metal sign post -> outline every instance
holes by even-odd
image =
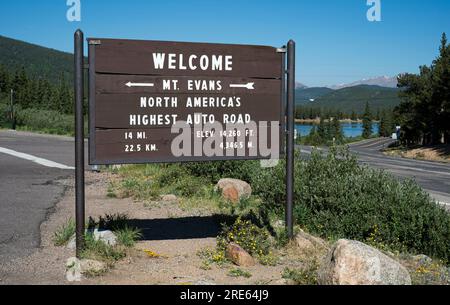
[[[291,240],[294,236],[293,223],[293,205],[294,195],[293,191],[294,181],[294,150],[295,142],[294,144],[295,124],[294,119],[295,109],[295,42],[291,39],[288,43],[287,52],[287,64],[288,68],[287,73],[287,131],[286,133],[287,137],[286,141],[287,145],[286,150],[286,224],[288,236]]]
[[[75,172],[76,177],[75,178],[76,224],[76,254],[79,258],[84,245],[85,223],[85,187],[84,164],[84,119],[83,115],[84,85],[84,36],[82,30],[77,30],[74,36],[75,56],[75,139],[75,163],[76,167]]]

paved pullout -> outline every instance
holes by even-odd
[[[70,176],[74,174],[73,170],[67,169],[66,170],[44,166],[31,161],[20,158],[10,154],[0,153],[0,264],[5,263],[10,259],[26,256],[33,252],[40,244],[40,226],[64,192],[64,186],[54,182],[61,178]],[[39,135],[31,133],[8,131],[2,130],[0,134],[0,147],[55,162],[70,167],[74,167],[74,143],[72,138],[55,136]]]
[[[438,201],[445,204],[450,205],[450,164],[394,157],[384,155],[381,151],[394,141],[386,137],[381,139],[373,139],[352,144],[349,147],[351,152],[357,156],[360,163],[376,168],[385,170],[391,173],[395,176],[401,179],[413,178],[419,185],[433,196]],[[313,148],[306,146],[299,146],[303,154],[310,154]]]

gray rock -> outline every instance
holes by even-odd
[[[317,249],[329,249],[328,244],[323,240],[317,237],[311,235],[303,231],[300,231],[295,238],[295,243],[298,248],[303,251],[311,251]]]
[[[97,229],[95,229],[92,233],[95,241],[102,241],[108,245],[113,246],[115,246],[117,243],[117,238],[115,234],[111,231],[107,230],[101,231]]]
[[[83,280],[83,275],[92,276],[99,275],[107,271],[109,269],[105,263],[98,261],[86,259],[80,260],[76,257],[72,257],[67,260],[66,265],[66,277],[67,281],[72,282],[79,282]]]
[[[319,271],[319,283],[325,285],[411,285],[411,278],[406,268],[396,261],[377,250],[363,243],[349,240],[339,240],[332,248],[329,252]]]
[[[75,234],[69,241],[66,246],[67,249],[72,250],[76,250],[76,239]]]
[[[81,264],[80,260],[75,257],[72,257],[67,260],[66,265],[66,280],[70,282],[80,282],[82,279]]]
[[[107,244],[111,246],[115,246],[117,243],[117,237],[112,231],[95,229],[95,230],[86,231],[86,232],[91,233],[96,241],[100,240]],[[67,245],[66,246],[67,249],[71,250],[75,250],[76,248],[76,239],[75,234],[69,241]]]

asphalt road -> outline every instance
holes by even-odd
[[[0,264],[5,263],[12,258],[27,256],[40,246],[40,226],[64,192],[64,186],[53,183],[57,180],[74,174],[74,170],[48,167],[37,163],[0,152]],[[50,136],[10,131],[0,131],[0,147],[56,162],[69,167],[74,167],[74,144],[73,139],[65,137]]]
[[[386,137],[386,139],[373,139],[356,143],[350,145],[350,151],[356,155],[360,163],[376,168],[385,170],[391,173],[395,176],[401,179],[413,178],[416,182],[434,198],[438,201],[449,206],[450,206],[450,164],[417,160],[386,156],[380,151],[394,141]],[[313,148],[305,146],[299,146],[303,154],[310,154]]]

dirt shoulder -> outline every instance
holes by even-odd
[[[300,260],[281,257],[278,265],[273,267],[260,265],[242,269],[251,274],[250,278],[228,276],[229,271],[236,267],[231,265],[220,267],[213,264],[209,270],[202,269],[202,260],[197,253],[206,248],[215,249],[219,225],[216,219],[211,215],[181,209],[176,203],[156,205],[150,205],[128,199],[108,198],[108,188],[112,173],[86,173],[86,215],[95,218],[106,214],[125,213],[143,230],[144,238],[131,250],[126,258],[120,261],[107,273],[102,276],[83,280],[81,284],[249,284],[267,284],[276,283],[282,280],[282,272],[287,266],[295,268],[302,265]],[[57,181],[68,187],[68,191],[61,201],[56,205],[55,210],[41,226],[41,248],[29,257],[12,261],[0,267],[0,284],[67,284],[65,277],[65,264],[67,259],[75,255],[74,251],[63,247],[54,247],[53,242],[54,233],[74,215],[74,184],[72,179]],[[143,250],[150,250],[160,255],[160,258],[150,258]]]
[[[425,147],[421,147],[409,149],[403,148],[395,148],[384,151],[384,154],[391,156],[396,156],[404,158],[431,161],[447,163],[450,163],[450,145],[437,145],[439,146]]]

